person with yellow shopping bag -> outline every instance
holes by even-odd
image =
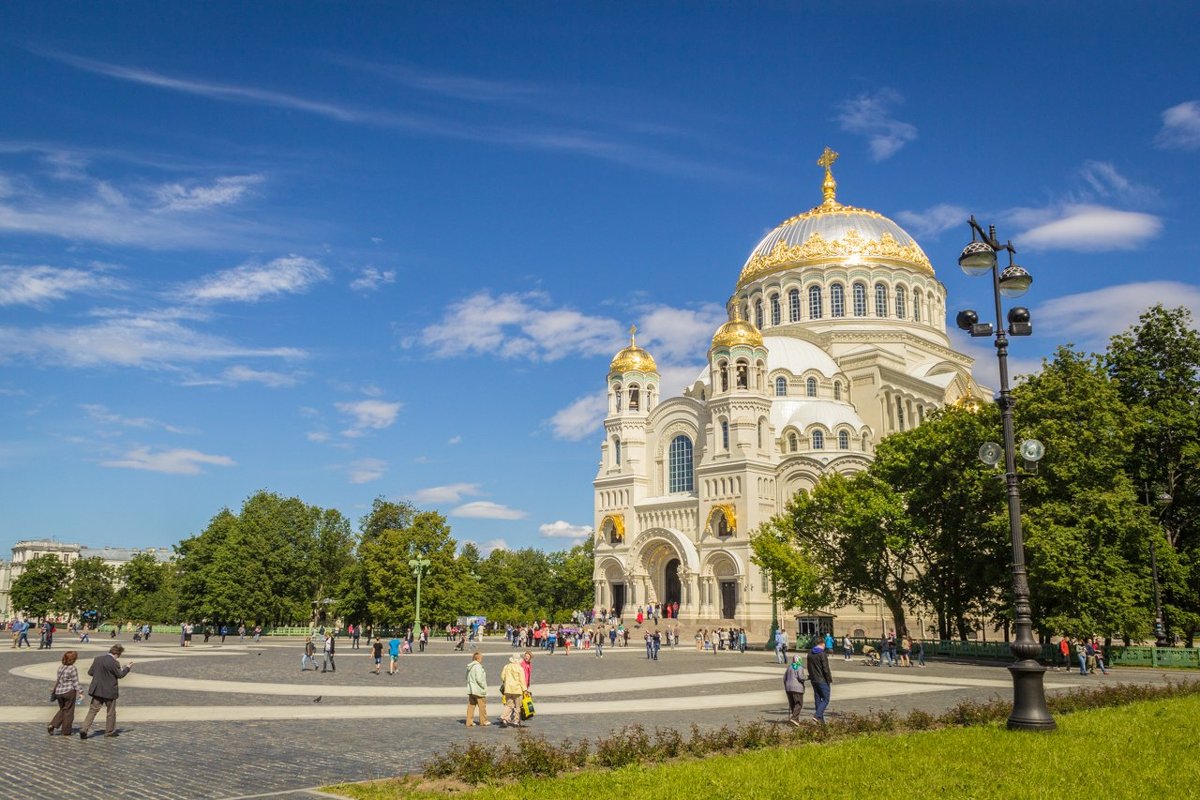
[[[500,721],[500,727],[518,727],[522,725],[519,713],[519,707],[527,693],[527,686],[524,671],[521,666],[519,657],[515,654],[510,656],[509,663],[503,668],[500,678],[500,686],[503,699],[504,711]]]

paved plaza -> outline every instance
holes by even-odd
[[[368,649],[339,648],[336,673],[300,672],[302,643],[297,640],[198,642],[184,650],[171,635],[156,634],[149,643],[122,642],[135,666],[120,688],[118,738],[47,737],[45,727],[55,708],[46,700],[63,650],[79,649],[82,677],[91,658],[109,648],[109,639],[85,645],[61,637],[52,651],[0,649],[0,798],[43,798],[81,790],[124,798],[185,798],[314,797],[318,786],[336,782],[371,779],[416,770],[431,753],[470,739],[499,743],[522,734],[496,727],[465,729],[465,667],[470,657],[443,640],[432,642],[427,653],[401,656],[399,675],[374,675]],[[539,711],[530,728],[553,739],[595,737],[627,723],[688,729],[754,719],[783,722],[787,706],[775,654],[763,651],[699,653],[692,647],[663,650],[659,661],[646,660],[644,647],[606,649],[603,660],[586,651],[534,656],[533,686]],[[835,680],[830,713],[881,709],[941,711],[965,698],[1010,697],[1012,684],[1003,665],[930,661],[926,669],[872,668],[834,653],[830,660]],[[1048,691],[1063,691],[1083,685],[1123,682],[1160,683],[1168,678],[1161,671],[1121,669],[1104,676],[1079,676],[1077,672],[1051,671],[1045,676]],[[499,720],[498,678],[506,658],[515,651],[501,640],[482,644],[489,681],[491,720]],[[100,715],[92,731],[103,730]]]

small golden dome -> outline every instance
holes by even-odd
[[[638,371],[644,373],[657,372],[657,367],[655,361],[648,351],[636,345],[636,326],[630,326],[630,345],[617,353],[610,364],[610,374]]]
[[[713,336],[712,343],[712,348],[725,347],[732,347],[736,345],[745,345],[753,347],[763,347],[763,337],[759,330],[751,323],[742,319],[740,306],[735,300],[731,305],[730,320],[722,325]]]

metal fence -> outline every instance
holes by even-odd
[[[1115,666],[1170,667],[1200,669],[1200,648],[1192,648],[1114,645],[1108,648],[1106,663]],[[1009,642],[983,642],[948,640],[925,640],[924,645],[926,657],[1000,660],[1007,661],[1013,658]],[[1062,657],[1057,643],[1041,644],[1042,651],[1039,659],[1048,664],[1062,664]],[[865,645],[878,650],[880,642],[875,638],[851,638],[854,654],[862,654]],[[816,637],[797,639],[796,647],[806,649],[816,642]],[[1067,663],[1072,666],[1077,659],[1073,645]],[[834,652],[841,652],[842,640],[838,639],[835,644]],[[917,643],[913,642],[913,653],[917,653]]]

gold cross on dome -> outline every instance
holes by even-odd
[[[827,146],[826,146],[821,156],[817,162],[818,165],[824,167],[827,173],[829,173],[833,164],[840,155]]]
[[[636,325],[631,325],[629,331],[631,339],[631,346],[635,346],[636,342],[635,336],[636,336],[637,329]]]

